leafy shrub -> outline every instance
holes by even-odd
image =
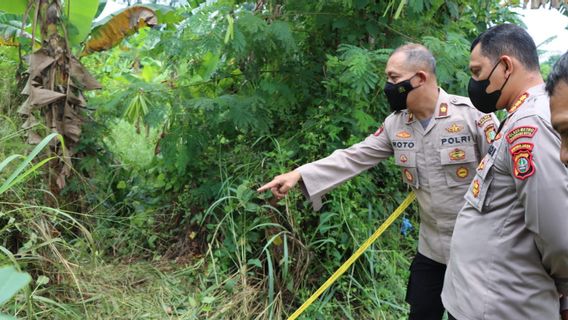
[[[329,193],[321,212],[315,212],[297,190],[281,202],[254,191],[262,181],[360,141],[374,131],[390,112],[382,92],[386,59],[395,47],[409,41],[422,42],[438,56],[438,83],[451,93],[464,94],[468,78],[466,69],[470,40],[490,23],[515,19],[507,9],[492,1],[412,1],[408,2],[353,0],[329,1],[217,1],[191,1],[191,6],[178,8],[172,15],[175,21],[154,29],[145,29],[112,50],[82,60],[106,89],[91,93],[82,143],[77,149],[82,158],[77,164],[78,174],[63,194],[73,201],[61,205],[81,212],[79,221],[65,211],[42,208],[35,210],[21,209],[9,232],[25,228],[25,255],[54,240],[40,230],[64,230],[49,256],[59,249],[81,261],[97,261],[90,254],[127,264],[144,259],[161,263],[169,259],[193,265],[164,274],[152,269],[150,278],[171,301],[167,314],[190,318],[283,318],[306,299],[388,216],[408,192],[392,159],[384,162]],[[415,251],[417,231],[402,236],[399,221],[305,313],[305,319],[344,318],[400,319],[408,312],[403,299],[410,260]],[[76,318],[103,303],[93,298],[86,303],[78,284],[69,297],[83,305],[57,308],[59,315]],[[48,222],[41,228],[23,226],[39,217]],[[407,210],[407,217],[417,227],[416,207]],[[61,281],[50,288],[64,288],[70,284]],[[188,295],[188,283],[195,286],[196,294]],[[108,304],[105,316],[117,310]],[[76,269],[55,270],[75,275]],[[131,281],[129,289],[140,285],[136,279]],[[42,193],[41,186],[28,193]],[[154,302],[155,296],[140,299]]]

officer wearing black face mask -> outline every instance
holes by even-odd
[[[387,82],[384,88],[384,92],[386,96],[390,107],[393,112],[400,111],[407,109],[407,99],[409,92],[415,88],[411,85],[411,81],[416,75],[416,74],[406,80],[401,81],[397,83]]]
[[[497,111],[497,104],[501,96],[502,91],[509,79],[509,77],[507,77],[499,89],[493,91],[489,93],[486,91],[491,84],[491,77],[502,62],[500,59],[494,66],[486,79],[482,80],[477,80],[472,77],[469,82],[468,89],[468,94],[472,102],[476,108],[485,113],[488,113]]]
[[[505,108],[508,114],[498,130],[496,137],[487,154],[481,161],[465,197],[466,201],[457,218],[451,243],[451,253],[444,284],[442,299],[451,319],[490,320],[517,319],[560,319],[560,312],[568,308],[568,198],[568,171],[559,160],[560,138],[550,123],[549,100],[540,71],[536,45],[526,31],[512,23],[491,27],[472,43],[469,68],[472,74],[468,90],[471,100],[476,108],[486,112]],[[564,319],[568,319],[568,313],[562,312]]]
[[[449,256],[449,245],[457,213],[464,203],[463,197],[469,183],[475,174],[475,169],[482,156],[486,153],[492,139],[497,125],[493,116],[481,113],[472,106],[468,98],[448,94],[438,87],[435,74],[435,59],[426,47],[416,44],[409,44],[396,49],[388,60],[386,67],[387,83],[384,91],[393,112],[376,131],[363,141],[343,150],[337,150],[328,157],[300,167],[293,171],[276,177],[269,183],[259,189],[259,191],[270,189],[277,197],[283,197],[301,178],[304,191],[317,210],[321,205],[321,196],[348,179],[374,166],[382,160],[394,155],[396,164],[400,167],[402,179],[416,192],[421,216],[418,251],[412,263],[406,298],[410,305],[410,320],[441,320],[444,312],[440,297],[444,273]]]

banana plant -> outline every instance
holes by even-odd
[[[50,143],[50,158],[55,157],[61,160],[49,162],[49,189],[56,196],[65,185],[67,177],[72,173],[71,162],[66,160],[75,155],[75,147],[79,143],[83,120],[82,111],[87,105],[83,92],[102,88],[73,53],[73,49],[82,56],[111,48],[127,37],[143,27],[158,25],[158,17],[155,10],[147,6],[135,6],[121,10],[98,23],[93,23],[106,4],[106,0],[2,0],[0,7],[0,43],[22,47],[26,40],[30,40],[28,81],[22,92],[27,98],[18,110],[26,119],[23,127],[28,130],[28,143],[38,144],[41,140],[41,135],[33,130],[42,118],[48,130],[62,135],[66,143]]]
[[[133,34],[143,27],[152,27],[158,24],[158,16],[171,18],[171,8],[157,5],[136,5],[118,11],[101,20],[96,22],[106,5],[108,0],[60,0],[68,40],[71,48],[81,48],[82,56],[98,51],[110,49],[125,38]],[[28,11],[28,0],[11,0],[0,3],[0,45],[10,45],[14,46],[19,44],[18,39],[31,38],[32,25],[30,20],[26,25],[22,27],[22,18]]]

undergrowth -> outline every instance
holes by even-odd
[[[464,94],[469,41],[490,23],[515,20],[515,16],[494,1],[422,1],[397,3],[393,1],[285,1],[220,1],[189,1],[191,6],[174,9],[159,28],[145,29],[113,49],[81,60],[106,89],[88,94],[89,104],[83,111],[84,125],[73,166],[73,177],[58,197],[48,192],[45,170],[38,169],[0,196],[0,265],[11,264],[31,274],[33,282],[0,310],[21,319],[283,319],[291,314],[368,238],[405,197],[408,191],[393,160],[388,160],[337,188],[326,197],[322,210],[316,213],[297,189],[281,202],[253,190],[273,177],[359,141],[375,130],[390,111],[380,90],[385,80],[383,69],[390,51],[406,41],[424,42],[443,62],[437,80],[451,93]],[[409,313],[404,299],[410,263],[416,249],[417,229],[402,235],[398,220],[353,266],[304,313],[301,319],[402,319]],[[23,79],[14,48],[0,48],[0,74],[18,75],[0,78],[0,158],[29,154],[34,148],[26,143],[18,110]],[[418,225],[415,204],[404,213],[414,227]],[[0,172],[0,186],[15,169],[13,165]],[[46,161],[47,155],[39,154],[30,166]]]

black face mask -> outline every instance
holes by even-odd
[[[484,113],[489,113],[497,111],[497,103],[501,95],[502,90],[508,81],[509,77],[505,81],[500,89],[490,93],[485,92],[490,84],[490,78],[496,68],[501,62],[500,60],[493,68],[487,79],[483,80],[475,80],[471,77],[468,86],[468,94],[470,99],[475,107],[479,110]]]
[[[410,81],[416,74],[408,79],[395,84],[388,82],[385,85],[383,90],[386,96],[389,103],[390,107],[393,112],[400,111],[407,108],[407,97],[409,92],[415,88],[411,85]]]

